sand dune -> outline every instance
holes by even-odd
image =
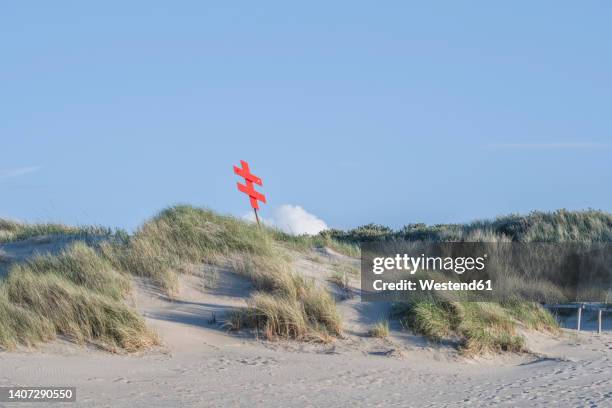
[[[466,359],[450,347],[432,345],[420,337],[403,330],[393,330],[390,338],[378,339],[368,337],[367,332],[373,323],[387,314],[389,305],[382,303],[360,303],[356,281],[350,283],[356,295],[340,301],[339,308],[345,322],[344,338],[328,344],[260,340],[249,333],[228,333],[223,323],[229,311],[244,305],[252,287],[250,281],[236,275],[227,267],[203,266],[191,274],[181,276],[180,291],[175,299],[169,299],[145,280],[135,279],[136,291],[131,301],[162,338],[163,345],[155,350],[129,355],[117,355],[59,340],[36,349],[0,354],[0,385],[60,385],[77,387],[78,402],[70,406],[147,407],[189,406],[425,406],[610,406],[612,399],[612,336],[566,330],[557,338],[541,334],[528,334],[528,344],[535,354],[494,356]],[[294,253],[296,268],[307,276],[329,286],[327,279],[333,264],[356,262],[329,251],[307,254]]]

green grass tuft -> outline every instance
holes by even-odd
[[[553,316],[537,303],[516,301],[503,303],[489,302],[450,301],[433,297],[416,299],[406,304],[396,305],[396,311],[413,330],[436,342],[444,340],[458,342],[460,351],[466,355],[473,355],[485,353],[502,351],[519,352],[525,351],[525,339],[516,331],[519,325],[532,329],[553,332],[558,331],[558,326]]]
[[[243,327],[254,327],[263,332],[268,339],[287,338],[302,340],[319,339],[328,339],[341,333],[342,323],[334,301],[326,289],[318,286],[313,282],[293,272],[290,264],[286,258],[278,254],[274,256],[263,257],[259,256],[243,257],[234,261],[234,270],[239,273],[249,278],[260,292],[253,295],[248,302],[248,308],[241,311],[230,320],[230,325],[234,330]]]
[[[389,335],[389,324],[388,320],[380,320],[370,329],[369,334],[371,337],[384,338],[388,337]]]

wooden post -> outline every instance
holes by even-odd
[[[582,306],[583,305],[580,305],[578,309],[577,318],[577,331],[580,331],[581,325]]]
[[[598,334],[601,334],[602,330],[602,309],[599,309],[598,312]]]
[[[260,226],[261,228],[259,217],[258,218],[258,213],[256,208],[254,208],[255,217],[259,228]]]

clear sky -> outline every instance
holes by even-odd
[[[248,200],[236,191],[232,165],[244,158],[262,179],[269,203],[261,210],[264,217],[281,204],[297,204],[336,228],[376,222],[398,227],[410,222],[461,222],[509,213],[562,208],[612,210],[612,3],[606,1],[414,2],[307,1],[302,2],[110,1],[101,2],[29,1],[2,2],[0,12],[0,216],[35,221],[99,224],[132,228],[167,205],[181,201],[240,216],[249,212]]]

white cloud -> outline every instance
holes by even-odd
[[[300,235],[305,234],[314,235],[328,228],[327,224],[316,216],[309,213],[300,206],[296,205],[288,205],[286,204],[279,207],[274,210],[271,218],[265,218],[260,217],[260,221],[269,226],[277,228],[287,233],[295,235]],[[243,217],[250,221],[255,221],[255,215],[251,212]]]
[[[32,173],[37,171],[41,169],[38,167],[31,166],[29,167],[24,167],[8,169],[4,169],[0,170],[0,179],[17,177],[20,176]]]

